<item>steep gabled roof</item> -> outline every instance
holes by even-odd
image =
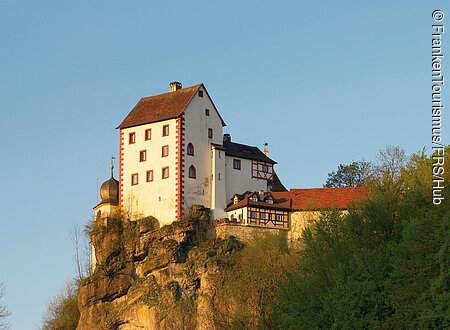
[[[125,128],[156,122],[175,118],[179,117],[184,111],[192,99],[196,94],[200,87],[202,86],[209,98],[208,92],[203,84],[198,84],[190,87],[180,89],[176,91],[143,98],[140,100],[132,110],[118,127],[122,129]],[[225,127],[225,124],[213,103],[214,108]]]
[[[272,164],[276,164],[276,162],[268,157],[258,148],[253,146],[245,145],[228,141],[223,141],[223,147],[224,145],[226,155],[234,157],[260,161]]]
[[[370,193],[369,187],[347,187],[345,188],[320,188],[298,189],[291,189],[289,193],[292,199],[292,210],[316,210],[329,208],[348,209],[351,204],[368,198]],[[283,195],[287,193],[279,193]]]

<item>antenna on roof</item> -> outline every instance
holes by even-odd
[[[263,152],[267,157],[269,153],[269,150],[267,148],[269,144],[267,143],[269,142],[264,142],[264,147]]]

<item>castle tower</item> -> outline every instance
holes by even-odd
[[[114,178],[113,173],[114,166],[112,160],[110,166],[111,173],[111,177],[101,185],[100,191],[101,201],[99,204],[94,207],[95,217],[95,221],[102,219],[106,219],[107,217],[111,216],[112,212],[118,207],[119,201],[118,197],[119,195],[119,182]]]

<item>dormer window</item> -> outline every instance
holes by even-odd
[[[233,199],[233,203],[236,204],[239,202],[239,199],[236,195]]]
[[[254,194],[251,198],[252,201],[257,202],[258,201],[258,197],[255,195]]]
[[[270,204],[273,204],[273,200],[270,196],[269,198],[267,198],[266,202]]]

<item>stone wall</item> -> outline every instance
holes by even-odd
[[[216,225],[216,237],[221,239],[225,239],[228,237],[233,236],[237,238],[243,242],[248,242],[252,240],[256,237],[267,234],[281,235],[287,239],[288,235],[288,229],[263,228],[265,227],[247,226],[228,223],[222,223]]]
[[[319,219],[321,211],[297,211],[291,213],[290,225],[291,225],[290,231],[289,231],[287,236],[288,242],[289,247],[292,248],[297,249],[301,247],[301,238],[303,230],[304,229],[312,224]],[[341,210],[342,214],[348,214],[348,210]]]

